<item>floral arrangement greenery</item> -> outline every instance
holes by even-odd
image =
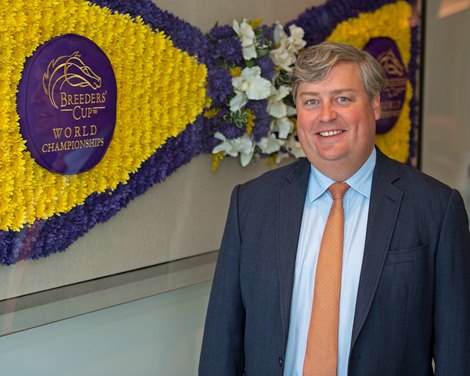
[[[232,77],[233,93],[220,109],[211,108],[207,113],[208,117],[219,116],[214,135],[220,142],[213,150],[213,170],[217,168],[219,161],[226,156],[239,157],[242,167],[264,156],[268,156],[277,163],[287,156],[298,158],[305,156],[297,140],[295,122],[296,114],[290,93],[289,76],[297,54],[307,43],[304,39],[305,31],[293,22],[289,24],[287,34],[281,24],[268,27],[257,20],[244,20],[240,24],[234,20],[233,28],[242,46],[243,56],[234,61],[223,60]],[[374,11],[363,13],[358,13],[357,17],[348,19],[338,23],[325,40],[349,43],[362,49],[372,37],[389,37],[396,42],[404,62],[408,67],[411,56],[411,33],[409,22],[412,8],[408,2],[399,1],[391,4],[386,4]],[[404,106],[396,125],[387,134],[377,135],[376,143],[385,153],[402,162],[408,162],[412,123],[409,103],[412,97],[412,86],[408,82]],[[311,13],[316,13],[318,8],[313,8],[303,14],[301,20]],[[325,6],[339,4],[336,2],[328,2]],[[390,19],[399,21],[390,23]],[[308,19],[316,19],[313,15]]]
[[[261,24],[260,20],[244,20],[240,23],[234,20],[233,29],[242,47],[241,56],[229,60],[223,54],[218,65],[230,73],[231,83],[227,82],[225,88],[233,88],[232,94],[222,98],[226,100],[212,107],[205,113],[206,118],[216,118],[212,126],[215,131],[214,137],[221,141],[212,151],[215,155],[213,166],[214,170],[222,156],[240,157],[241,166],[245,166],[262,156],[272,156],[278,162],[289,154],[298,157],[305,156],[296,138],[295,125],[295,109],[290,95],[289,74],[299,52],[306,44],[303,30],[293,25],[289,26],[289,35],[279,23],[269,27]],[[217,28],[210,33],[213,37],[219,35],[223,29]]]
[[[406,1],[327,0],[323,6],[310,8],[284,26],[277,23],[268,27],[257,20],[239,20],[230,25],[216,26],[207,34],[173,15],[160,9],[150,0],[54,0],[0,0],[3,9],[0,13],[2,62],[0,66],[2,101],[0,105],[0,141],[4,147],[0,162],[0,263],[11,264],[23,259],[44,257],[63,250],[98,223],[106,221],[151,186],[162,181],[182,165],[201,153],[214,153],[214,169],[223,157],[239,157],[243,166],[264,156],[278,162],[287,156],[301,157],[302,153],[296,140],[295,115],[288,85],[288,75],[296,55],[302,47],[328,39],[344,41],[362,47],[366,38],[378,34],[394,38],[410,70],[415,69],[416,41],[408,24],[393,28],[390,19],[404,20],[410,15],[412,6]],[[113,65],[118,87],[117,121],[113,139],[103,160],[92,170],[76,175],[57,175],[39,167],[32,159],[21,136],[16,108],[16,94],[25,61],[42,44],[54,37],[66,33],[77,33],[91,39],[103,49]],[[394,129],[377,141],[387,154],[404,162],[414,154],[413,140],[416,127],[414,84],[412,79],[407,92],[407,106]]]

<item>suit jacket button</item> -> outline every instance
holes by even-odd
[[[283,357],[279,357],[279,363],[280,367],[283,367],[283,363],[284,361]]]

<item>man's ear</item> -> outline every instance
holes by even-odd
[[[379,120],[381,117],[381,106],[380,93],[373,98],[371,102],[375,117],[375,120]]]

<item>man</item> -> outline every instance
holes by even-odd
[[[375,123],[380,117],[380,94],[384,81],[384,74],[380,66],[370,55],[351,46],[333,43],[324,43],[305,49],[300,55],[292,74],[293,93],[297,109],[298,137],[307,158],[270,172],[234,189],[209,303],[199,369],[200,376],[256,375],[423,376],[433,375],[458,376],[470,375],[470,237],[468,220],[461,196],[457,191],[411,168],[390,159],[374,147]],[[344,215],[343,245],[336,329],[329,334],[336,354],[317,357],[319,362],[334,360],[333,371],[320,370],[308,371],[306,365],[316,353],[323,354],[326,346],[310,345],[311,327],[320,321],[313,316],[314,306],[327,298],[319,298],[321,291],[315,275],[319,271],[322,235],[333,200],[328,190],[335,181],[349,184],[343,199]]]

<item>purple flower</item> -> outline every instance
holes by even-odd
[[[360,12],[371,12],[387,4],[396,2],[396,0],[328,0],[325,4],[315,7],[311,7],[301,14],[295,19],[285,24],[285,29],[287,33],[290,25],[294,24],[305,31],[304,39],[307,43],[307,46],[317,44],[323,42],[331,33],[339,22],[352,18],[357,17]]]
[[[207,38],[200,29],[180,19],[174,15],[166,11],[160,9],[150,0],[91,0],[89,1],[100,6],[109,8],[123,14],[128,14],[133,17],[140,16],[144,22],[151,26],[155,30],[162,31],[169,36],[176,47],[185,51],[192,55],[197,56],[200,62],[210,64],[211,58],[211,54],[208,48],[208,42]]]
[[[247,103],[246,107],[252,111],[255,117],[255,124],[252,130],[252,134],[255,141],[258,142],[264,137],[268,134],[270,127],[271,119],[267,111],[267,107],[268,101],[266,100],[262,100],[254,101],[252,100]]]
[[[265,25],[261,25],[263,26],[261,27],[264,38],[265,38],[271,41],[273,40],[274,29],[274,25],[269,26]]]
[[[242,47],[239,40],[234,38],[227,39],[223,39],[218,41],[213,44],[213,54],[215,60],[223,60],[224,63],[239,65],[243,62],[243,54]]]
[[[275,70],[276,66],[273,61],[269,56],[270,55],[267,55],[258,60],[258,66],[260,67],[261,71],[261,76],[265,78],[270,81],[273,77],[275,73]]]
[[[223,120],[220,124],[215,127],[214,130],[215,131],[222,133],[227,139],[234,139],[240,137],[245,133],[246,129],[243,127],[239,127],[232,123]]]
[[[209,32],[208,37],[212,54],[212,58],[214,62],[219,63],[219,65],[227,66],[232,64],[239,65],[243,62],[243,53],[241,44],[237,36],[232,27],[226,26],[216,26]]]
[[[94,193],[87,197],[83,205],[75,207],[67,213],[53,216],[46,220],[37,220],[31,227],[25,226],[20,232],[10,231],[0,231],[0,264],[12,264],[25,259],[37,259],[64,250],[98,223],[104,222],[116,214],[133,199],[155,184],[163,181],[180,167],[201,153],[209,153],[216,146],[209,128],[204,125],[204,121],[200,115],[197,120],[176,137],[171,138],[147,160],[142,165],[136,173],[132,174],[127,184],[121,184],[113,191],[98,194]]]
[[[209,38],[212,40],[217,40],[231,38],[235,38],[238,36],[237,35],[231,26],[227,25],[222,25],[224,26],[216,26],[211,29],[208,34]]]
[[[208,74],[208,92],[213,101],[212,105],[215,107],[220,107],[226,101],[228,97],[232,92],[232,86],[230,72],[226,69],[215,68],[210,70]]]

